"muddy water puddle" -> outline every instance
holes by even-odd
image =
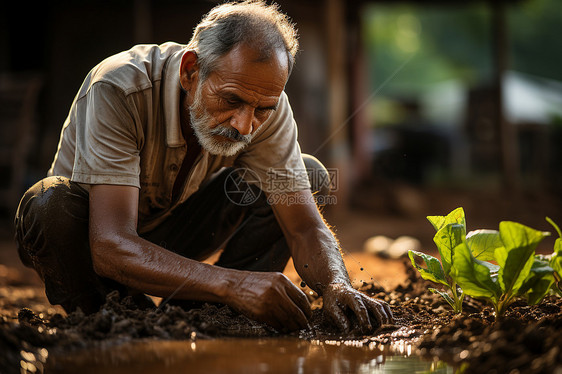
[[[424,361],[411,353],[411,346],[406,344],[390,346],[384,346],[373,343],[366,344],[360,341],[309,341],[293,338],[269,339],[226,339],[183,341],[147,341],[123,344],[117,346],[62,353],[50,353],[45,366],[45,373],[117,373],[121,374],[136,373],[318,373],[454,373],[453,369],[439,362]]]

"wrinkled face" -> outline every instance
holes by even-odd
[[[203,81],[197,80],[188,91],[187,103],[191,120],[191,125],[202,147],[209,152],[216,155],[231,156],[235,154],[245,147],[276,108],[288,77],[287,56],[281,51],[266,61],[257,61],[258,53],[244,45],[239,45],[219,59],[216,69]]]

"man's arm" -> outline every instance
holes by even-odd
[[[374,319],[378,325],[392,322],[392,313],[388,305],[383,301],[371,298],[353,289],[350,283],[349,277],[339,250],[339,245],[333,234],[324,221],[314,201],[309,189],[288,194],[287,204],[283,203],[273,203],[273,209],[287,239],[297,272],[310,287],[324,297],[324,310],[342,330],[349,330],[352,326],[347,312],[351,311],[356,317],[363,332],[372,332]]]
[[[281,273],[257,273],[223,268],[202,263],[183,257],[139,237],[137,233],[138,203],[139,191],[136,187],[108,185],[93,185],[90,191],[90,244],[94,269],[98,275],[112,279],[129,287],[156,296],[167,297],[175,293],[174,298],[225,303],[254,319],[267,323],[279,330],[294,330],[305,327],[310,313],[310,307],[306,296]]]

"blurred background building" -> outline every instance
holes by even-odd
[[[299,25],[301,50],[287,89],[299,127],[301,148],[338,170],[338,208],[388,214],[424,215],[448,213],[435,200],[447,191],[455,191],[449,197],[450,205],[471,204],[464,192],[489,193],[509,200],[503,205],[520,206],[526,211],[535,209],[537,216],[548,214],[562,225],[559,200],[562,190],[562,54],[560,39],[562,11],[559,0],[409,1],[279,0],[280,7]],[[75,94],[89,70],[104,58],[140,43],[187,42],[196,23],[218,1],[174,0],[134,0],[100,1],[89,0],[33,3],[12,2],[13,10],[2,12],[0,26],[0,156],[0,204],[4,216],[11,217],[23,191],[46,174],[56,150],[60,130]],[[536,199],[525,205],[521,197]],[[482,207],[494,214],[493,205]],[[540,200],[541,209],[532,203]]]

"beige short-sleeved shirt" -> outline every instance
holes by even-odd
[[[87,186],[93,184],[106,184],[134,186],[140,188],[139,205],[139,233],[155,228],[178,205],[188,199],[206,179],[223,167],[230,166],[250,169],[258,177],[261,189],[267,192],[290,192],[310,188],[304,167],[297,138],[297,128],[286,94],[282,93],[278,108],[262,126],[261,130],[244,150],[232,157],[215,156],[203,151],[192,168],[179,198],[172,202],[172,189],[187,150],[180,126],[180,96],[179,67],[186,46],[170,42],[160,45],[138,45],[129,50],[110,57],[100,63],[89,73],[75,98],[63,127],[56,155],[48,175],[60,175]]]

